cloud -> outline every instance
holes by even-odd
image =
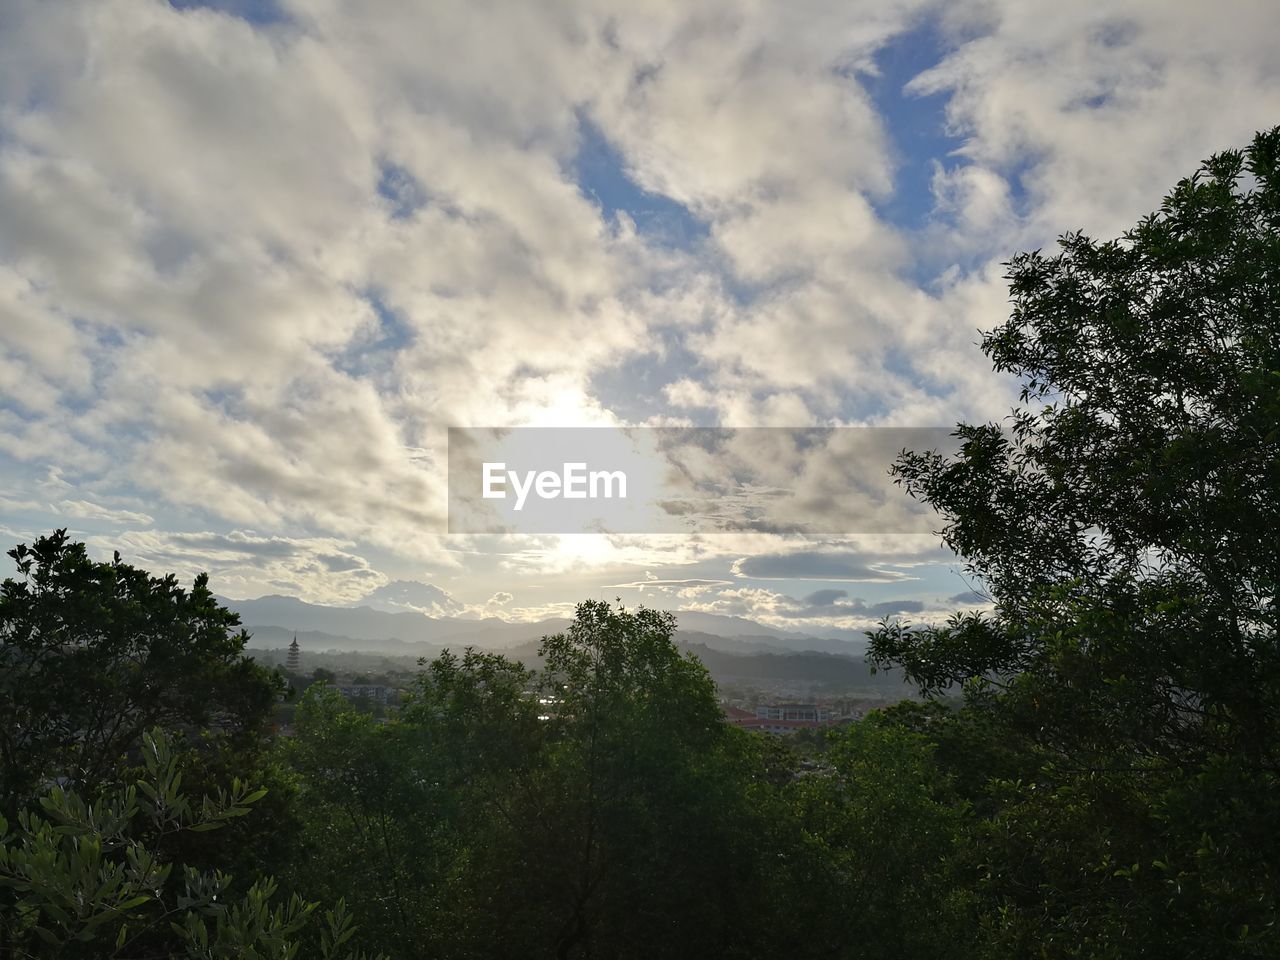
[[[177,533],[153,530],[134,530],[108,536],[91,534],[85,541],[97,554],[108,556],[117,549],[125,561],[142,567],[156,574],[171,572],[186,581],[203,572],[209,574],[210,586],[217,594],[238,598],[275,594],[293,595],[309,602],[336,604],[352,602],[386,581],[386,576],[373,569],[365,558],[352,550],[353,543],[332,538],[303,538],[259,535],[253,532],[234,530],[227,533],[208,531]]]
[[[487,22],[470,11],[397,6],[375,20],[355,8],[319,7],[267,26],[217,12],[126,0],[100,4],[17,4],[6,32],[7,149],[0,157],[0,195],[8,211],[0,235],[13,393],[38,420],[4,425],[11,456],[54,462],[72,478],[155,496],[176,507],[198,506],[231,525],[312,530],[412,552],[401,531],[428,536],[443,529],[442,427],[450,423],[609,422],[592,386],[594,375],[671,327],[696,348],[734,312],[722,270],[770,284],[802,260],[841,261],[844,238],[864,234],[870,251],[889,248],[862,194],[889,184],[884,128],[852,74],[831,72],[863,59],[912,16],[912,7],[855,17],[814,3],[802,18],[716,5],[697,14],[672,8],[643,19],[587,9],[535,15],[507,6]],[[571,163],[588,115],[638,183],[714,222],[717,253],[666,248],[609,219],[574,183]],[[808,417],[802,398],[766,400],[771,417]],[[776,244],[778,229],[807,221],[814,230]],[[857,28],[816,33],[813,24],[843,21]],[[817,207],[845,213],[813,219]]]
[[[789,597],[781,598],[779,614],[789,619],[864,618],[877,619],[910,613],[914,614],[926,610],[926,605],[923,601],[912,599],[896,599],[868,604],[860,598],[850,597],[847,591],[839,589],[826,589],[817,591],[797,600]]]
[[[732,584],[731,580],[708,578],[661,578],[648,573],[645,580],[608,584],[603,589],[636,590],[643,596],[669,597],[678,602],[687,601],[710,594]]]
[[[171,5],[152,0],[11,0],[0,36],[0,467],[13,503],[72,503],[82,519],[150,528],[119,538],[136,555],[187,573],[208,566],[227,592],[289,592],[346,603],[426,567],[461,577],[443,584],[473,611],[517,577],[549,586],[522,609],[563,609],[563,594],[656,571],[712,597],[723,577],[878,582],[941,559],[914,537],[808,542],[766,533],[792,528],[763,512],[756,529],[713,538],[445,538],[445,429],[451,425],[577,425],[648,421],[740,426],[855,425],[938,426],[1004,414],[1017,392],[979,357],[974,341],[1008,312],[1001,260],[1077,227],[1112,237],[1158,204],[1160,193],[1215,149],[1242,142],[1280,115],[1280,71],[1268,5],[1242,1],[1048,5],[999,0],[853,2],[531,5],[414,4],[288,4],[264,21],[241,4]],[[649,195],[691,229],[679,243],[580,180],[582,152],[598,146],[631,196]],[[903,177],[911,139],[892,105],[902,92],[937,96],[936,155],[907,159],[932,175],[927,185]],[[874,92],[886,49],[932,31],[942,38],[937,63],[881,101]],[[849,460],[811,458],[793,489],[816,509],[838,509]],[[795,465],[761,447],[739,455],[766,478]],[[900,190],[922,189],[920,223],[894,220]],[[22,506],[6,527],[31,530],[37,511]]]
[[[884,583],[910,579],[905,573],[884,569],[881,565],[856,555],[812,550],[803,550],[790,553],[762,554],[738,559],[732,566],[733,573],[739,577],[751,579],[783,579],[845,581]]]
[[[379,586],[362,598],[359,604],[390,612],[418,612],[431,617],[454,616],[464,611],[465,605],[458,602],[445,590],[435,585],[417,581],[397,580]]]
[[[654,577],[654,578],[624,583],[609,584],[609,588],[669,588],[708,587],[712,586],[727,585],[733,582],[728,580],[687,578],[688,579],[663,579]]]
[[[774,627],[810,632],[837,631],[856,637],[886,618],[909,616],[914,622],[941,622],[951,611],[947,604],[939,599],[902,598],[868,602],[841,589],[823,589],[799,598],[772,590],[756,587],[737,587],[718,590],[683,602],[680,609],[748,618]]]
[[[1266,8],[1242,0],[1210,7],[1190,2],[1129,4],[1122,9],[1101,2],[1051,8],[1004,0],[950,4],[944,22],[955,42],[948,57],[910,84],[916,92],[945,94],[948,123],[964,139],[960,154],[970,169],[971,184],[986,179],[999,194],[998,177],[1019,195],[1026,240],[1036,245],[1064,230],[1080,228],[1106,236],[1116,235],[1157,204],[1158,196],[1212,151],[1246,142],[1255,130],[1271,125],[1280,113],[1280,69],[1271,53],[1273,20]],[[991,209],[996,223],[1005,216],[998,206]]]
[[[55,504],[55,508],[68,516],[84,519],[99,520],[121,525],[139,526],[152,524],[155,520],[147,514],[126,510],[110,508],[84,500],[63,500]]]

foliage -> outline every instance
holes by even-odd
[[[827,950],[836,955],[844,944],[858,944],[856,956],[864,958],[933,957],[937,958],[969,956],[971,938],[965,924],[967,900],[958,876],[958,852],[968,813],[967,804],[956,796],[949,777],[934,764],[934,747],[925,736],[873,715],[869,719],[830,736],[826,758],[831,768],[828,774],[799,778],[790,788],[820,875],[822,915],[811,920],[811,930],[828,938]]]
[[[19,815],[16,832],[0,817],[0,887],[12,894],[0,902],[0,942],[13,957],[142,957],[163,955],[197,958],[292,958],[299,955],[304,930],[316,926],[318,906],[295,895],[282,902],[275,899],[277,885],[270,878],[257,879],[239,899],[228,898],[232,878],[220,872],[205,873],[189,866],[175,879],[174,864],[162,858],[163,838],[180,831],[204,832],[219,829],[232,819],[244,816],[265,792],[234,780],[229,790],[193,803],[181,790],[182,775],[176,757],[161,729],[143,734],[144,777],[89,804],[74,791],[55,787],[39,800],[44,816],[25,811]],[[342,901],[326,913],[312,945],[322,958],[356,957],[343,948],[355,931]]]
[[[311,689],[299,706],[296,736],[281,749],[305,785],[298,798],[307,808],[308,840],[297,882],[318,895],[347,889],[377,945],[401,956],[688,956],[690,951],[753,956],[748,945],[768,936],[769,898],[781,889],[763,871],[781,822],[789,816],[754,739],[724,725],[706,670],[675,648],[670,617],[648,610],[630,611],[583,603],[568,633],[544,640],[545,671],[533,671],[493,653],[445,654],[425,666],[409,704],[390,723],[375,723],[326,690]]]
[[[1009,263],[1013,315],[982,342],[996,369],[1022,377],[1021,405],[1005,424],[961,425],[959,456],[904,453],[894,470],[910,492],[938,508],[948,522],[943,535],[996,600],[993,615],[958,615],[943,626],[921,629],[889,622],[872,635],[872,655],[933,691],[964,683],[968,702],[959,716],[940,716],[925,732],[940,744],[969,742],[976,750],[951,754],[952,772],[969,767],[965,787],[985,816],[974,828],[980,923],[990,956],[1269,956],[1280,948],[1280,849],[1272,825],[1279,815],[1280,673],[1276,600],[1280,569],[1280,177],[1279,128],[1256,136],[1248,150],[1221,152],[1173,190],[1160,209],[1116,242],[1066,235],[1056,256],[1022,253]]]
[[[1143,689],[1166,713],[1152,737],[1174,737],[1209,709],[1228,709],[1241,739],[1265,746],[1274,722],[1276,595],[1280,553],[1280,396],[1280,134],[1280,128],[1258,136],[1247,152],[1225,151],[1177,186],[1161,208],[1118,241],[1100,243],[1076,233],[1063,238],[1058,256],[1023,253],[1009,263],[1013,316],[982,343],[997,369],[1023,378],[1023,406],[1012,415],[1007,431],[995,424],[959,427],[964,448],[954,461],[929,452],[904,455],[894,469],[910,491],[938,508],[948,520],[944,535],[999,601],[995,623],[961,617],[941,631],[876,636],[876,650],[883,660],[908,663],[928,683],[1044,667],[1061,676],[1076,668],[1096,688],[1123,675],[1128,698]]]
[[[752,871],[758,851],[748,841],[754,820],[738,789],[742,758],[722,719],[710,677],[698,661],[679,652],[672,641],[676,623],[671,615],[641,608],[633,613],[598,601],[580,604],[568,632],[544,639],[542,651],[546,666],[543,688],[555,705],[548,723],[548,777],[533,812],[556,828],[542,843],[564,849],[547,886],[547,911],[558,920],[553,932],[557,955],[674,956],[732,950],[756,927],[742,879]]]
[[[201,574],[188,592],[179,587],[175,576],[154,577],[115,558],[109,562],[92,561],[83,544],[73,543],[62,530],[10,551],[21,578],[5,580],[0,590],[0,809],[11,817],[50,780],[97,787],[120,773],[126,753],[138,746],[142,732],[153,727],[215,731],[219,738],[240,745],[252,740],[267,718],[279,690],[279,680],[240,654],[248,635],[236,631],[237,617],[218,605]]]
[[[324,900],[344,898],[362,919],[366,943],[401,957],[429,951],[436,941],[437,919],[446,912],[444,895],[455,849],[451,815],[444,810],[454,794],[440,778],[441,764],[431,752],[422,749],[418,731],[406,724],[382,724],[354,708],[332,688],[315,684],[302,698],[295,716],[295,735],[280,744],[281,759],[296,779],[295,804],[302,822],[298,848],[283,869],[292,887]]]

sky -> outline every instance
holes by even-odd
[[[187,579],[204,570],[221,596],[294,595],[310,602],[525,620],[565,614],[589,597],[735,615],[815,633],[860,631],[888,612],[926,620],[981,601],[976,585],[932,533],[448,534],[447,434],[450,427],[943,427],[1005,416],[1019,385],[992,372],[976,344],[1008,315],[1002,261],[1077,228],[1098,237],[1119,236],[1204,158],[1280,121],[1280,19],[1255,0],[1127,2],[796,0],[789,2],[416,2],[317,0],[0,0],[0,534],[10,546],[63,526],[93,550]]]

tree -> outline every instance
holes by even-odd
[[[259,877],[239,899],[229,895],[232,877],[186,868],[179,879],[162,853],[164,837],[183,831],[201,832],[219,829],[234,818],[244,816],[265,791],[234,780],[230,789],[194,805],[182,791],[178,758],[158,728],[141,737],[145,775],[131,786],[112,790],[88,804],[76,792],[54,787],[40,801],[44,816],[23,810],[14,833],[0,816],[0,885],[9,895],[0,901],[0,944],[8,957],[121,958],[160,956],[200,958],[294,958],[315,922],[318,904],[293,896],[279,903],[275,881]],[[326,923],[307,939],[321,958],[358,960],[343,948],[355,931],[342,900],[324,915]]]
[[[1124,668],[1131,685],[1147,684],[1159,725],[1145,732],[1183,745],[1176,729],[1197,723],[1205,709],[1230,708],[1235,731],[1261,751],[1254,761],[1276,766],[1266,733],[1275,719],[1277,584],[1280,574],[1280,370],[1280,133],[1280,128],[1257,136],[1248,150],[1219,153],[1121,240],[1099,243],[1077,233],[1063,237],[1059,255],[1020,254],[1008,266],[1014,309],[1008,322],[985,337],[983,347],[997,368],[1023,378],[1022,405],[1004,431],[998,424],[959,427],[963,450],[954,461],[929,452],[903,455],[894,470],[912,494],[935,505],[948,521],[943,536],[989,588],[999,607],[995,630],[966,619],[939,633],[879,633],[875,652],[931,686],[993,672],[1025,671],[1066,653],[1052,638],[1060,624],[1089,625],[1090,661]]]
[[[777,919],[780,849],[777,841],[791,814],[766,770],[773,759],[759,739],[725,725],[706,669],[675,647],[670,616],[586,603],[566,633],[543,640],[545,669],[534,671],[496,654],[446,652],[424,667],[405,706],[385,725],[358,714],[333,693],[313,688],[298,707],[296,736],[280,750],[302,781],[297,801],[307,823],[295,881],[307,896],[332,897],[344,891],[362,918],[365,941],[404,956],[741,956],[788,944],[790,925]]]
[[[1280,132],[1279,128],[1257,135],[1247,150],[1221,152],[1176,186],[1160,208],[1117,241],[1097,242],[1077,233],[1062,237],[1059,254],[1023,253],[1009,261],[1012,317],[982,341],[996,369],[1022,378],[1021,405],[1004,424],[960,425],[958,457],[906,452],[893,469],[912,494],[934,505],[947,521],[943,536],[996,601],[994,614],[957,616],[944,626],[919,630],[894,622],[872,634],[872,658],[899,667],[927,691],[967,683],[969,710],[984,713],[1035,779],[992,779],[996,811],[987,823],[989,911],[984,919],[999,955],[1035,947],[1047,955],[1266,955],[1280,944],[1280,855],[1273,832],[1280,761],[1280,657],[1276,633],[1280,530]]]
[[[300,843],[281,872],[292,887],[309,897],[327,901],[344,898],[361,917],[365,943],[399,957],[434,955],[459,927],[458,898],[449,896],[449,879],[455,871],[459,813],[453,801],[462,794],[456,783],[443,772],[442,744],[425,744],[416,725],[396,722],[379,724],[327,685],[313,685],[302,698],[295,715],[295,737],[282,739],[277,752],[298,779],[294,807],[302,821]]]
[[[559,792],[552,799],[558,812],[559,840],[571,854],[556,866],[552,880],[559,902],[550,908],[562,918],[555,935],[558,957],[601,951],[623,956],[623,944],[643,944],[650,957],[663,955],[680,945],[687,949],[699,937],[715,937],[723,918],[691,909],[689,884],[696,885],[695,848],[708,858],[725,837],[705,818],[708,795],[717,788],[710,773],[725,742],[725,728],[708,672],[696,659],[681,654],[672,641],[676,626],[672,615],[642,608],[634,612],[591,601],[579,605],[568,632],[545,638],[540,651],[546,662],[544,689],[556,706],[550,722]],[[706,863],[707,873],[724,864],[725,848],[719,848],[720,864]]]
[[[222,740],[243,744],[257,736],[281,688],[280,679],[241,654],[248,636],[237,629],[238,617],[217,604],[202,573],[186,591],[173,576],[155,577],[122,562],[117,553],[109,563],[91,560],[83,544],[71,542],[64,529],[8,552],[18,567],[19,579],[6,579],[0,589],[0,807],[10,817],[50,779],[95,789],[120,774],[122,758],[141,743],[141,733],[149,728],[211,730]]]
[[[810,858],[810,896],[818,902],[807,924],[808,955],[850,956],[865,960],[908,957],[955,958],[971,956],[973,933],[965,921],[971,893],[964,888],[960,852],[965,833],[969,805],[952,790],[952,779],[934,763],[934,747],[926,737],[874,712],[866,720],[830,734],[825,759],[830,766],[826,773],[797,779],[787,790],[799,814],[808,848],[818,853]]]

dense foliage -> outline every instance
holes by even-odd
[[[119,562],[97,563],[61,532],[11,552],[20,573],[0,594],[0,951],[17,956],[339,957],[352,945],[398,958],[1070,958],[1280,957],[1280,654],[1276,634],[1280,488],[1280,129],[1212,159],[1122,240],[1102,243],[1069,234],[1055,256],[1028,252],[1009,262],[1013,315],[982,344],[996,367],[1023,379],[1022,403],[1006,424],[962,425],[960,454],[905,453],[894,469],[908,490],[942,512],[945,537],[994,600],[993,611],[923,628],[889,622],[872,635],[872,657],[945,699],[903,702],[854,724],[786,742],[727,725],[704,665],[675,647],[671,615],[585,602],[565,634],[544,639],[541,669],[471,650],[423,663],[407,703],[381,717],[342,697],[319,669],[298,701],[283,705],[284,684],[243,655],[245,636],[199,578],[190,592]],[[272,713],[292,728],[272,736]]]
[[[118,775],[120,757],[139,744],[142,733],[155,726],[206,732],[219,746],[235,748],[252,741],[268,716],[279,689],[277,679],[240,654],[248,635],[236,631],[237,617],[217,604],[201,574],[188,592],[180,587],[175,576],[156,577],[120,561],[96,562],[62,530],[8,552],[21,577],[4,581],[0,594],[0,809],[11,817],[50,774],[68,783],[98,787]]]
[[[1280,956],[1280,849],[1274,825],[1280,821],[1280,648],[1277,644],[1277,583],[1280,579],[1280,136],[1279,129],[1258,135],[1247,150],[1218,154],[1121,240],[1099,243],[1077,234],[1064,237],[1058,255],[1022,254],[1010,262],[1013,315],[982,344],[997,368],[1023,378],[1022,405],[1005,425],[963,426],[961,453],[951,461],[930,453],[904,454],[895,471],[911,492],[936,506],[948,520],[944,535],[997,602],[992,616],[957,617],[944,627],[921,630],[890,624],[873,636],[873,655],[933,689],[968,682],[966,714],[933,727],[980,722],[1022,757],[1013,771],[978,783],[995,802],[976,830],[983,847],[980,915],[997,954],[1037,950],[1048,956]],[[969,766],[976,756],[960,753],[951,762]]]
[[[0,917],[0,942],[13,957],[129,957],[174,956],[234,960],[251,957],[293,960],[305,944],[324,960],[363,960],[364,954],[348,953],[343,947],[355,932],[341,899],[320,925],[314,916],[319,906],[294,895],[285,900],[276,897],[277,886],[271,878],[258,878],[236,899],[227,896],[233,881],[226,873],[186,867],[178,877],[164,851],[164,840],[175,833],[212,831],[245,814],[267,792],[233,780],[230,790],[194,805],[181,788],[182,772],[164,733],[158,729],[142,735],[143,777],[88,804],[77,794],[54,786],[40,801],[41,814],[23,810],[15,831],[0,817],[0,882],[11,894]]]

